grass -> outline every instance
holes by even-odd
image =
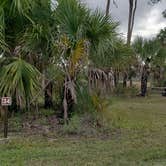
[[[127,98],[123,99],[117,98],[112,99],[112,102],[109,109],[105,114],[111,124],[112,128],[121,132],[111,138],[103,139],[95,137],[90,139],[80,138],[59,138],[55,139],[36,136],[26,137],[17,136],[5,141],[0,141],[0,166],[27,166],[31,165],[36,166],[46,166],[44,165],[53,166],[111,166],[109,165],[118,166],[156,166],[165,166],[166,164],[166,98],[152,96],[154,97],[148,97],[144,99],[140,98]]]

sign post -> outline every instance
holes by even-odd
[[[12,101],[11,97],[2,97],[1,100],[1,105],[3,106],[4,114],[4,119],[3,117],[4,123],[4,138],[7,138],[8,134],[8,106],[11,106],[12,102]]]

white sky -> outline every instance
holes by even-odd
[[[138,5],[136,13],[134,29],[133,30],[133,38],[136,36],[142,36],[148,38],[150,38],[156,35],[159,31],[161,29],[165,27],[166,27],[166,18],[163,18],[161,13],[166,7],[166,0],[164,0],[160,3],[154,6],[148,5],[148,0],[138,0]],[[126,38],[128,19],[128,0],[116,0],[118,5],[118,8],[117,8],[111,3],[110,11],[113,19],[116,21],[120,22],[119,30]],[[86,3],[89,8],[96,10],[94,9],[99,9],[103,12],[105,12],[106,4],[107,0],[82,0],[82,2]]]

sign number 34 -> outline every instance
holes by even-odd
[[[4,106],[11,106],[12,102],[12,101],[11,97],[2,97],[1,100],[1,105]]]

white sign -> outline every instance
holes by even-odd
[[[1,100],[1,105],[4,106],[11,106],[12,102],[12,101],[11,97],[2,97]]]

